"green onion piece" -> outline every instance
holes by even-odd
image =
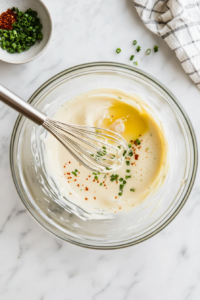
[[[122,182],[123,180],[123,178],[120,178],[119,181]]]
[[[132,63],[137,66],[138,64],[138,62],[136,61]]]
[[[102,149],[106,149],[105,145],[104,147],[103,145]]]
[[[137,139],[133,142],[137,145],[140,145],[141,143],[142,142],[138,139]]]
[[[123,156],[125,156],[127,152],[126,149],[123,153]]]
[[[99,176],[101,173],[101,172],[97,172]]]
[[[128,147],[131,148],[131,144],[128,144]]]
[[[121,183],[119,187],[120,191],[123,191],[124,185],[122,184]]]
[[[150,48],[146,50],[146,54],[149,55],[151,54],[151,49]]]
[[[98,180],[98,176],[95,176],[94,179],[97,180]]]
[[[130,165],[130,161],[126,161],[126,164],[129,165]]]
[[[154,47],[154,52],[158,52],[159,48],[156,44]]]
[[[93,175],[97,175],[97,173],[95,172],[93,172]]]
[[[128,173],[130,173],[130,170],[128,169],[125,171]]]
[[[78,175],[74,172],[71,173],[75,176],[76,176]]]
[[[136,51],[139,52],[141,51],[141,46],[137,46]]]
[[[123,184],[126,184],[127,183],[124,179],[123,182]]]
[[[75,168],[75,172],[78,172],[77,168],[76,170]]]
[[[133,43],[133,45],[136,45],[137,44],[137,40],[134,40]]]
[[[104,183],[100,183],[100,186],[104,185],[102,184]]]
[[[134,59],[134,55],[131,55],[130,60],[133,60]]]
[[[130,191],[135,192],[135,189],[133,188],[131,188]]]
[[[116,51],[118,54],[122,51],[121,50],[120,48],[117,48]]]
[[[125,179],[127,179],[131,178],[131,175],[128,176],[127,174],[125,177]]]
[[[119,192],[118,195],[121,196],[122,196],[122,192]]]

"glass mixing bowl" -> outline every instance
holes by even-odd
[[[36,220],[46,229],[58,237],[74,244],[90,248],[105,249],[112,249],[126,247],[143,241],[159,232],[176,216],[188,198],[194,183],[197,167],[197,144],[193,128],[184,110],[172,94],[160,83],[149,75],[142,71],[126,65],[107,62],[100,62],[76,66],[60,73],[47,81],[32,95],[28,102],[41,111],[47,111],[48,105],[55,102],[55,109],[65,101],[83,92],[98,88],[112,88],[125,90],[126,92],[138,94],[152,107],[156,115],[160,118],[166,133],[169,145],[169,157],[170,162],[169,173],[163,185],[155,196],[127,213],[120,213],[111,218],[90,219],[84,216],[72,206],[64,205],[58,190],[54,187],[47,189],[48,183],[45,176],[45,167],[41,158],[41,146],[39,137],[35,134],[39,127],[29,120],[20,115],[17,120],[13,130],[10,148],[10,162],[13,179],[19,195],[27,209]],[[59,102],[54,101],[59,97]]]

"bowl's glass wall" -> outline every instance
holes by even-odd
[[[169,173],[164,185],[156,196],[126,214],[120,214],[112,219],[92,220],[83,219],[76,214],[68,207],[63,205],[59,198],[59,192],[53,189],[51,194],[45,190],[45,175],[42,170],[40,157],[37,153],[37,144],[33,139],[33,134],[38,126],[23,117],[18,118],[13,133],[11,144],[11,168],[15,184],[22,200],[35,219],[48,230],[65,240],[87,247],[100,248],[114,248],[130,245],[146,239],[160,230],[170,222],[184,204],[191,190],[195,178],[197,163],[197,155],[196,142],[193,130],[189,121],[172,95],[158,83],[147,75],[128,66],[111,63],[97,63],[76,67],[58,74],[47,82],[31,97],[30,102],[40,110],[44,110],[47,104],[51,103],[60,95],[65,95],[65,100],[85,91],[97,88],[113,88],[122,89],[130,93],[137,93],[152,106],[157,116],[161,119],[166,132],[169,143],[169,154],[170,164]],[[55,104],[55,108],[63,103],[61,96],[59,103]]]

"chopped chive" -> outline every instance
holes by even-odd
[[[138,139],[137,138],[134,142],[134,144],[139,145],[141,144],[141,141]]]
[[[156,44],[154,47],[154,52],[158,52],[159,48]]]
[[[120,178],[119,181],[122,182],[123,180],[123,178]]]
[[[130,60],[133,60],[134,59],[134,55],[131,55]]]
[[[104,147],[103,145],[102,149],[106,149],[105,145]]]
[[[100,186],[104,185],[102,184],[104,183],[100,183]]]
[[[77,176],[76,172],[73,171],[72,174],[75,176]]]
[[[131,178],[131,175],[128,176],[127,174],[125,177],[125,179],[127,179]]]
[[[111,170],[111,168],[106,167],[106,170]]]
[[[131,148],[131,144],[128,144],[128,147]]]
[[[131,188],[130,191],[135,192],[135,189],[133,188]]]
[[[92,157],[94,157],[94,154],[91,154]]]
[[[128,154],[129,156],[133,156],[133,152],[131,150]]]
[[[141,46],[137,46],[136,51],[139,52],[141,51]]]
[[[126,161],[126,164],[129,165],[130,165],[130,161]]]
[[[136,45],[137,44],[137,40],[134,40],[133,43],[133,45]]]
[[[75,172],[78,172],[77,168],[76,170],[75,168]]]
[[[116,51],[118,54],[122,51],[121,50],[120,48],[117,48]]]
[[[150,48],[146,50],[146,54],[149,55],[151,54],[151,49]]]
[[[116,146],[120,149],[121,149],[121,146]]]
[[[101,172],[97,172],[99,176],[101,173]]]
[[[138,62],[136,61],[132,63],[137,66],[138,64]]]
[[[123,190],[124,186],[123,184],[120,184],[119,188],[121,192]]]
[[[123,153],[123,156],[125,156],[127,152],[126,149]]]
[[[97,175],[97,173],[95,172],[93,172],[93,175]]]
[[[94,179],[97,180],[98,180],[98,176],[95,176]]]
[[[123,182],[123,184],[126,184],[127,183],[124,179]]]
[[[130,173],[130,170],[128,169],[125,171],[128,173]]]
[[[121,196],[122,196],[122,192],[119,192],[118,195]]]

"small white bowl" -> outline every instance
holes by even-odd
[[[0,60],[8,63],[15,64],[23,64],[31,61],[35,59],[41,55],[47,47],[50,41],[52,34],[52,20],[49,12],[47,8],[41,0],[0,0],[1,1],[0,10],[0,14],[8,9],[10,9],[13,7],[17,7],[21,11],[25,12],[26,10],[30,8],[38,12],[38,17],[39,17],[43,26],[42,30],[43,36],[43,37],[42,41],[38,42],[28,50],[20,53],[14,53],[12,54],[7,52],[7,51],[0,48]]]

